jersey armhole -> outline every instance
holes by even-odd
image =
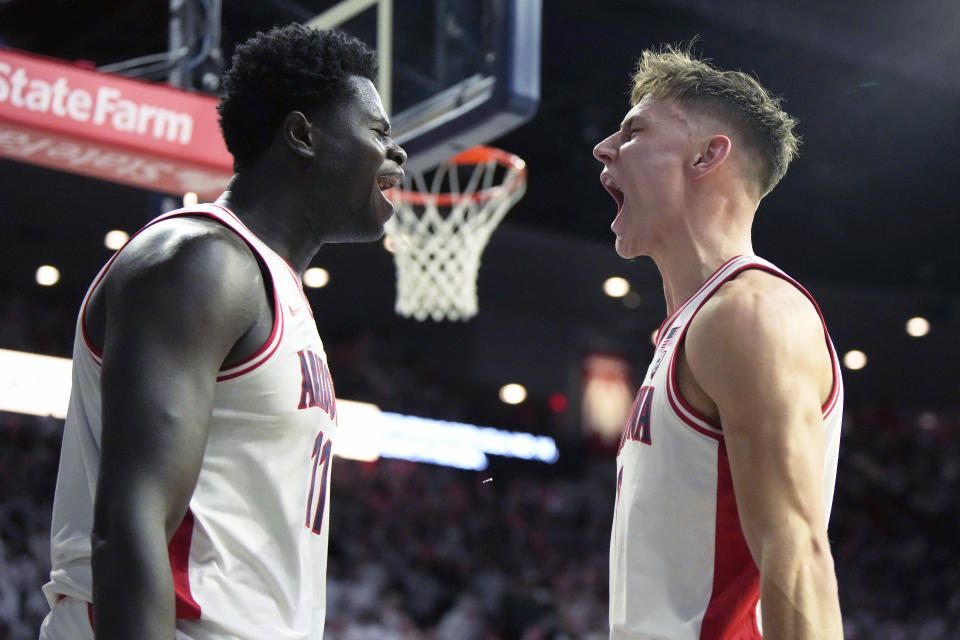
[[[824,419],[835,409],[840,393],[840,375],[838,358],[827,329],[825,320],[819,306],[811,294],[798,282],[783,272],[763,264],[751,263],[738,268],[723,278],[713,291],[702,300],[682,330],[668,366],[667,377],[667,394],[670,407],[681,420],[698,431],[714,437],[722,438],[722,426],[709,419],[690,405],[682,395],[676,376],[676,360],[682,346],[689,323],[699,310],[720,286],[745,271],[756,269],[769,273],[788,282],[800,291],[812,305],[820,320],[831,363],[832,375],[831,390],[826,401],[821,405],[821,414]]]
[[[830,392],[826,400],[821,406],[822,417],[826,418],[832,411],[836,405],[840,394],[840,370],[839,361],[820,307],[812,295],[801,284],[785,273],[761,264],[748,265],[742,270],[756,269],[764,271],[782,279],[791,284],[803,294],[814,308],[820,320],[825,342],[831,362],[832,379]]]
[[[158,217],[140,229],[119,249],[111,257],[101,270],[83,299],[80,312],[80,328],[84,342],[96,364],[102,366],[103,350],[97,347],[90,336],[87,327],[87,308],[90,300],[120,253],[134,238],[153,225],[174,217],[188,217],[212,220],[227,228],[241,239],[250,250],[261,272],[267,299],[272,301],[272,313],[273,321],[271,331],[264,343],[253,353],[237,362],[226,366],[221,366],[217,379],[219,381],[236,377],[255,368],[267,360],[278,347],[283,328],[283,316],[276,282],[272,271],[260,251],[249,238],[217,213],[204,208],[176,210]],[[223,210],[233,216],[232,212]]]
[[[669,361],[666,374],[667,378],[666,391],[669,407],[680,420],[698,432],[718,440],[723,440],[722,426],[705,416],[691,405],[687,401],[683,396],[677,381],[676,362],[684,341],[689,322],[683,328],[677,338],[675,347]]]

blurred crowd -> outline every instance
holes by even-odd
[[[364,463],[339,459],[333,465],[326,639],[333,640],[598,640],[607,636],[606,614],[609,534],[614,494],[614,462],[610,457],[592,453],[579,465],[508,462],[494,457],[488,470],[472,472],[395,460]],[[852,408],[846,417],[830,528],[847,640],[960,640],[960,493],[960,413]],[[40,589],[48,574],[50,510],[59,454],[62,420],[0,412],[0,640],[34,639],[47,607]],[[50,300],[25,301],[0,287],[0,347],[68,356],[73,327],[62,324],[75,310],[53,307],[48,316],[25,312],[27,308],[50,306]],[[350,380],[350,369],[363,370],[363,349],[332,346],[340,359],[358,358],[358,363],[341,362],[345,387],[360,388],[369,371]],[[421,398],[426,409],[441,413],[448,410]],[[368,387],[367,399],[377,401],[376,387]]]
[[[46,581],[50,566],[50,519],[53,493],[58,465],[61,421],[9,413],[0,413],[0,640],[37,639],[39,623],[48,611],[48,604],[39,588]]]
[[[512,638],[602,638],[606,636],[607,545],[612,511],[609,483],[599,481],[599,474],[576,480],[516,474],[511,470],[470,473],[400,461],[361,464],[339,460],[334,468],[331,525],[330,577],[328,599],[329,638],[477,639]]]
[[[327,636],[331,640],[524,640],[599,639],[606,637],[607,550],[613,493],[613,460],[594,459],[578,477],[562,477],[542,463],[529,463],[473,472],[395,460],[365,463],[339,459],[333,464]],[[960,638],[960,522],[960,457],[957,416],[870,413],[847,426],[842,446],[839,478],[830,527],[848,640],[950,640]],[[0,412],[0,640],[34,639],[47,606],[40,590],[49,569],[49,517],[58,456],[60,421]]]

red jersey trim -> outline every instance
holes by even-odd
[[[229,367],[221,368],[221,372],[217,377],[217,382],[220,382],[233,379],[250,372],[264,364],[277,350],[282,340],[284,331],[285,321],[278,295],[274,287],[275,297],[275,322],[271,334],[265,343],[256,353],[240,362]]]
[[[781,271],[760,263],[750,262],[731,271],[723,277],[695,309],[676,340],[667,373],[667,393],[669,402],[675,413],[681,420],[698,431],[715,437],[722,432],[722,426],[705,416],[691,405],[683,396],[679,388],[676,375],[676,358],[690,323],[698,311],[723,284],[742,272],[755,269],[764,271],[781,278],[793,285],[810,301],[817,313],[824,331],[824,335],[831,361],[833,380],[830,394],[821,407],[822,418],[826,418],[837,404],[840,388],[839,382],[840,378],[839,363],[821,311],[813,296],[798,282]],[[708,283],[716,281],[719,270]],[[698,290],[698,294],[704,290],[705,285]],[[678,310],[687,305],[686,301]],[[733,261],[728,261],[725,266]]]
[[[93,603],[87,601],[87,616],[90,624],[91,630],[95,630],[94,617],[94,610]],[[70,597],[62,593],[58,593],[56,600],[58,602],[67,598]]]
[[[721,273],[726,268],[733,262],[746,256],[738,255],[728,260],[724,263],[693,293],[671,313],[665,319],[658,328],[657,333],[657,343],[656,347],[659,347],[662,336],[662,329],[670,324],[690,301],[698,295],[714,281]]]
[[[201,607],[192,596],[189,577],[189,558],[194,522],[193,512],[188,509],[181,523],[175,532],[168,546],[168,552],[174,585],[175,597],[175,614],[178,619],[190,619],[197,620],[201,618]]]
[[[697,431],[718,440],[723,441],[723,434],[721,428],[710,421],[694,410],[684,400],[675,386],[675,358],[672,357],[669,365],[668,372],[667,396],[669,403],[675,414],[680,420]]]
[[[815,299],[801,284],[785,273],[764,265],[752,265],[744,269],[739,270],[735,273],[745,270],[755,268],[779,277],[794,285],[810,302],[820,318],[828,351],[830,356],[833,373],[833,380],[830,393],[821,408],[822,417],[826,418],[836,405],[840,391],[840,368],[838,359],[821,310]]]
[[[718,448],[717,467],[717,494],[716,499],[714,565],[712,592],[703,617],[699,638],[703,640],[761,640],[756,618],[756,608],[760,593],[760,575],[744,537],[739,519],[732,481],[732,476],[725,446],[721,440]]]
[[[237,363],[221,367],[217,382],[233,379],[250,372],[262,365],[277,351],[283,335],[284,319],[279,296],[278,284],[267,259],[256,245],[257,239],[234,213],[225,207],[216,204],[204,205],[202,209],[182,210],[170,213],[178,215],[200,213],[225,225],[240,236],[263,263],[270,274],[274,297],[274,322],[270,335],[257,351]]]
[[[89,300],[122,250],[136,237],[148,228],[159,222],[168,218],[175,212],[169,212],[156,218],[142,227],[129,238],[110,258],[101,270],[93,283],[84,297],[81,309],[81,330],[84,341],[97,365],[102,365],[102,358],[103,354],[101,350],[95,346],[87,331],[86,320],[86,311]]]
[[[86,320],[86,311],[89,300],[96,289],[119,254],[120,250],[118,250],[111,257],[101,270],[86,294],[81,305],[80,318],[81,331],[84,343],[97,365],[102,365],[102,351],[95,346],[87,331]],[[129,239],[124,245],[129,244]],[[136,235],[140,233],[141,229]]]
[[[669,361],[667,376],[667,396],[674,413],[685,423],[699,432],[717,439],[723,439],[721,426],[705,416],[690,405],[683,396],[676,381],[676,358],[690,323],[699,310],[720,286],[736,274],[749,267],[752,263],[739,267],[724,273],[735,261],[747,258],[750,256],[738,255],[724,263],[686,302],[677,309],[672,317],[671,324],[682,310],[697,296],[713,287],[698,305],[676,339],[674,349]]]
[[[226,226],[243,239],[254,253],[266,266],[271,278],[274,298],[274,323],[270,335],[257,351],[237,363],[221,368],[217,378],[218,382],[235,378],[253,370],[267,361],[278,348],[283,334],[283,317],[277,284],[266,258],[254,242],[255,237],[232,211],[219,205],[199,205],[195,208],[184,208],[168,212],[156,218],[137,231],[109,260],[100,272],[84,298],[81,308],[81,330],[84,342],[97,365],[102,366],[103,352],[95,346],[88,333],[86,325],[86,309],[90,298],[124,247],[134,238],[150,227],[162,221],[175,217],[194,216],[198,215],[212,219]],[[286,261],[280,258],[284,265],[292,271]],[[306,307],[310,309],[309,302]]]
[[[301,280],[291,265],[281,255],[274,253],[280,260],[290,274],[300,292],[309,313],[313,318],[313,313],[312,308],[303,288]],[[219,204],[213,204],[212,206],[221,210],[245,230],[252,234],[238,217],[233,212]]]
[[[307,310],[311,317],[314,318],[312,307],[303,287],[301,279],[292,268],[291,266],[284,261],[284,265],[293,279],[301,295]]]

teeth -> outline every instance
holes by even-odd
[[[381,190],[386,190],[394,188],[398,185],[400,181],[398,177],[394,176],[384,176],[377,179],[377,183]]]

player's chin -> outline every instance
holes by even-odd
[[[617,236],[615,242],[615,249],[617,254],[622,258],[629,260],[638,257],[639,255],[624,238]]]
[[[348,228],[344,228],[340,233],[334,234],[326,240],[327,242],[338,243],[357,243],[379,241],[385,234],[385,230],[383,222],[376,215],[369,215],[364,218],[363,222],[356,222]]]
[[[363,231],[363,239],[366,241],[376,241],[382,239],[385,234],[385,223],[392,215],[392,207],[389,215],[384,216],[383,212],[374,212],[374,215],[370,217],[369,223]]]
[[[371,207],[372,211],[372,217],[378,220],[381,227],[395,214],[395,206],[386,193],[378,189],[376,189],[372,197]]]
[[[373,242],[381,240],[385,236],[385,231],[382,224],[377,224],[369,226],[371,227],[356,232],[351,239],[352,242]]]

